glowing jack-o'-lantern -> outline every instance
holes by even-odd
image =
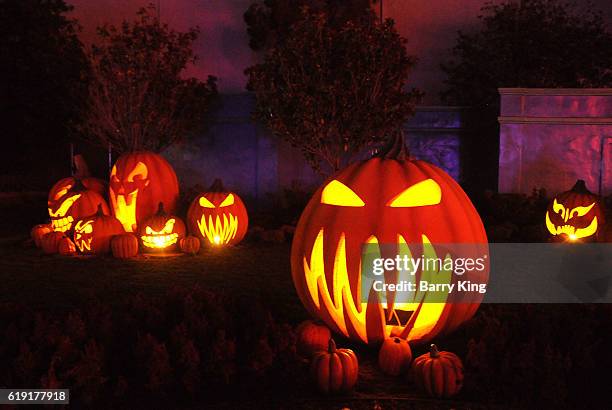
[[[312,315],[321,319],[333,330],[355,340],[367,343],[380,343],[388,336],[398,336],[416,343],[422,343],[438,335],[450,332],[472,316],[477,309],[480,299],[464,303],[417,303],[393,302],[395,294],[387,289],[386,301],[382,301],[376,292],[362,293],[361,284],[362,245],[368,244],[382,252],[388,252],[389,246],[397,249],[396,255],[411,252],[408,247],[417,246],[410,254],[417,256],[423,253],[436,254],[436,244],[463,244],[481,255],[488,253],[487,237],[481,219],[467,196],[456,182],[442,170],[426,162],[408,158],[402,139],[399,135],[392,145],[377,157],[353,164],[335,174],[316,191],[301,216],[296,229],[291,251],[291,266],[294,285],[303,304]],[[461,279],[484,283],[488,280],[488,261],[482,271],[465,272]],[[385,277],[385,282],[398,280]]]
[[[153,216],[147,219],[140,225],[138,235],[144,252],[160,252],[173,250],[177,248],[179,242],[185,235],[185,225],[181,219],[174,215],[168,215],[164,210],[164,205],[160,201],[157,213]]]
[[[548,230],[555,240],[587,240],[594,239],[600,227],[604,224],[603,213],[599,203],[599,197],[587,190],[584,180],[578,180],[572,189],[556,196],[550,204],[546,212],[545,223]]]
[[[109,210],[105,200],[98,192],[92,190],[86,189],[81,180],[77,179],[75,183],[69,188],[58,191],[59,196],[55,199],[48,202],[48,210],[51,220],[52,230],[60,232],[67,232],[72,230],[74,221],[85,216],[92,215],[100,206],[104,213],[108,214]]]
[[[159,203],[163,202],[168,212],[172,213],[175,209],[179,191],[177,177],[171,165],[160,155],[150,152],[135,152],[120,156],[111,170],[109,193],[112,211],[116,218],[120,220],[127,232],[133,232],[142,221],[155,214]]]
[[[248,217],[245,205],[237,194],[226,190],[223,186],[221,180],[217,179],[208,191],[197,196],[191,204],[188,210],[187,217],[190,233],[200,238],[203,244],[218,246],[223,245],[234,245],[242,240],[247,230],[248,224]]]
[[[95,214],[77,221],[74,228],[74,236],[73,234],[74,243],[80,253],[85,254],[107,254],[110,250],[110,242],[113,236],[118,235],[124,232],[123,226],[115,217],[105,214],[103,209],[100,206]]]

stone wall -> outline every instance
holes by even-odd
[[[501,96],[499,178],[499,192],[530,194],[534,188],[545,188],[550,195],[570,189],[578,178],[585,180],[588,188],[595,193],[606,195],[612,194],[612,89],[500,89]]]

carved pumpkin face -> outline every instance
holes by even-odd
[[[74,221],[82,217],[94,214],[100,205],[105,213],[109,212],[106,202],[98,192],[86,189],[81,181],[77,180],[73,185],[69,184],[58,186],[59,182],[51,191],[49,196],[53,198],[48,201],[48,210],[51,220],[52,230],[60,232],[66,232],[72,230]]]
[[[350,166],[330,178],[314,195],[305,209],[296,228],[291,255],[292,276],[298,295],[309,312],[322,320],[335,331],[353,339],[368,343],[378,343],[390,336],[399,336],[417,342],[424,342],[439,334],[450,332],[475,313],[479,303],[422,303],[419,310],[419,303],[394,303],[394,294],[387,292],[385,303],[379,302],[375,292],[362,295],[361,278],[362,249],[364,244],[378,248],[382,243],[397,249],[396,255],[400,255],[403,247],[413,246],[412,255],[419,255],[423,252],[437,253],[436,244],[472,244],[475,253],[482,255],[488,252],[487,238],[480,218],[466,194],[452,178],[437,167],[422,161],[373,158]],[[486,283],[488,276],[488,264],[483,272],[466,272],[462,279]],[[385,283],[398,280],[385,277]],[[379,252],[386,252],[381,246]]]
[[[191,204],[188,211],[187,218],[191,234],[200,238],[204,244],[216,246],[227,245],[234,245],[242,240],[247,230],[248,224],[248,217],[246,208],[238,195],[224,189],[221,181],[217,179],[208,191],[197,196]]]
[[[96,214],[79,220],[75,224],[73,237],[75,246],[81,254],[105,254],[109,252],[110,248],[110,242],[113,236],[123,233],[125,232],[120,222],[114,217],[109,215],[105,215],[103,209],[99,208]]]
[[[175,172],[167,161],[159,155],[151,152],[136,152],[122,155],[112,168],[110,178],[110,191],[109,195],[112,209],[116,218],[120,220],[127,232],[135,231],[137,226],[147,218],[155,214],[159,202],[163,202],[168,212],[174,212],[178,196],[178,182]]]
[[[155,215],[145,220],[141,225],[139,229],[139,236],[144,252],[160,252],[173,250],[177,248],[179,242],[185,235],[185,226],[182,220],[176,216],[167,214],[164,210],[163,204],[160,202],[158,211]]]
[[[604,223],[602,210],[599,204],[599,197],[587,190],[584,180],[578,180],[572,189],[562,193],[555,197],[549,206],[546,213],[545,223],[548,230],[555,240],[586,240],[594,238],[600,228]]]

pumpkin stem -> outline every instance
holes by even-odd
[[[581,180],[577,180],[577,181],[571,190],[572,191],[577,193],[586,194],[592,194],[587,188],[585,182],[586,181],[579,179]]]
[[[81,178],[90,176],[90,174],[88,166],[84,158],[81,154],[76,154],[73,159],[74,171],[73,175],[77,178]]]
[[[394,343],[398,343],[397,344],[401,343],[401,339],[397,337],[394,338]]]
[[[387,159],[406,160],[410,158],[409,153],[407,148],[405,142],[403,131],[399,130],[389,139],[387,144],[382,148],[376,156],[383,159]]]
[[[209,189],[209,192],[226,192],[221,179],[217,178],[216,178],[213,183]]]
[[[99,203],[97,207],[96,216],[104,216],[104,212],[101,203]]]
[[[331,354],[336,352],[336,344],[332,337],[330,339],[328,345],[328,352]]]
[[[165,213],[163,202],[159,202],[158,207],[157,214],[158,216],[162,216],[166,214]]]
[[[430,349],[430,356],[431,358],[435,358],[439,357],[439,351],[436,345],[435,344],[431,344]]]
[[[83,184],[81,179],[77,178],[75,178],[75,182],[73,186],[70,189],[70,191],[75,192],[81,192],[87,190],[87,189]]]

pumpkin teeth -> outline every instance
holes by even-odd
[[[201,219],[197,223],[199,230],[203,237],[207,239],[211,245],[220,245],[229,243],[236,236],[238,228],[238,218],[231,213],[223,213],[222,220],[218,214],[214,220],[212,215],[208,215],[208,223],[206,220],[206,215],[202,215]]]
[[[68,216],[66,217],[54,219],[51,220],[52,228],[55,231],[61,232],[65,232],[69,230],[72,226],[73,218],[72,216]]]
[[[315,239],[309,260],[305,255],[303,262],[306,283],[306,287],[317,310],[324,312],[323,317],[329,317],[337,326],[337,330],[348,337],[348,328],[353,328],[363,341],[367,343],[367,335],[365,327],[368,302],[355,303],[351,290],[347,267],[345,233],[341,235],[337,245],[333,269],[328,271],[333,272],[333,289],[329,290],[325,276],[324,239],[324,231],[322,228]],[[385,325],[386,334],[401,334],[413,313],[421,304],[421,310],[409,334],[412,339],[430,331],[441,317],[445,304],[440,302],[440,294],[418,291],[406,298],[412,297],[410,302],[392,303],[380,302],[380,319]],[[452,271],[426,271],[416,272],[415,279],[438,283],[450,283],[452,279]],[[380,257],[381,253],[377,238],[372,236],[366,241],[368,257]],[[422,235],[423,255],[427,258],[437,258],[436,250],[426,235]],[[398,254],[412,255],[403,236],[398,235]],[[373,290],[373,284],[366,286],[360,282],[365,278],[359,271],[358,288]],[[401,274],[396,279],[401,280]],[[386,299],[391,300],[390,295]]]
[[[165,235],[159,235],[141,236],[142,244],[147,247],[157,249],[165,248],[173,245],[177,243],[178,239],[178,233],[172,233]]]
[[[80,252],[82,253],[86,251],[91,251],[91,243],[92,239],[90,238],[88,239],[84,239],[80,241],[76,242],[77,247],[78,247]]]

